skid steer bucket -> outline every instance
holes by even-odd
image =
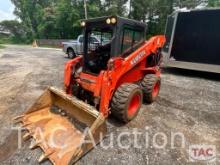
[[[48,158],[53,164],[58,165],[63,165],[72,164],[90,150],[105,136],[107,128],[106,127],[105,119],[101,113],[100,113],[91,106],[81,101],[74,97],[72,97],[61,91],[55,88],[51,87],[45,91],[31,107],[23,115],[19,116],[14,119],[17,122],[22,122],[22,127],[27,131],[25,135],[24,133],[23,139],[26,140],[33,137],[30,149],[34,149],[35,147],[39,147],[43,150],[43,154],[38,161],[40,162]]]

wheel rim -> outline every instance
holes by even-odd
[[[154,97],[156,97],[158,95],[160,87],[160,82],[158,80],[157,84],[156,82],[153,88],[152,95]]]
[[[131,100],[128,107],[128,116],[131,117],[135,115],[140,106],[141,98],[140,94],[135,94]]]

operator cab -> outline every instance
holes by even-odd
[[[101,70],[107,70],[107,64],[110,58],[115,57],[125,57],[133,52],[145,42],[146,30],[146,24],[136,21],[116,16],[111,16],[109,17],[103,17],[92,19],[84,20],[80,21],[84,31],[83,46],[84,65],[83,71],[94,74],[99,74]],[[90,38],[96,38],[95,42]]]

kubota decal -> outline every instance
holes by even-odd
[[[130,65],[133,65],[137,63],[145,54],[145,50],[141,51],[134,59],[132,59],[130,63],[132,64]]]

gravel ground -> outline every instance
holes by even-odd
[[[165,165],[178,164],[207,164],[207,162],[189,162],[189,156],[188,149],[190,145],[197,144],[201,144],[216,145],[217,154],[220,150],[220,79],[219,75],[205,73],[171,69],[164,69],[162,76],[162,85],[160,95],[156,102],[150,105],[143,105],[139,114],[133,121],[125,125],[120,124],[114,118],[110,117],[108,121],[108,134],[103,143],[99,145],[75,164],[79,165],[90,164],[106,165],[127,164],[131,165],[136,164],[161,164]],[[20,164],[24,165],[33,164],[38,164],[37,160],[41,153],[40,149],[29,150],[30,141],[23,143],[22,147],[18,150],[17,131],[10,129],[14,126],[11,119],[25,111],[43,91],[48,86],[55,86],[62,89],[64,63],[68,60],[60,50],[33,48],[26,46],[9,46],[0,53],[0,164]],[[133,140],[133,132],[138,130],[141,134],[137,138],[137,143],[140,147],[135,147]],[[130,144],[130,148],[120,147],[116,140],[120,138],[123,145]],[[102,148],[101,145],[107,146],[113,140],[113,147]],[[172,140],[174,134],[182,135]],[[219,154],[215,164],[220,164]],[[167,144],[162,148],[157,148],[156,144],[160,146]],[[41,164],[50,164],[49,160]],[[129,133],[120,137],[121,133],[125,133]],[[174,146],[171,145],[174,140]],[[165,136],[167,140],[165,144]]]

